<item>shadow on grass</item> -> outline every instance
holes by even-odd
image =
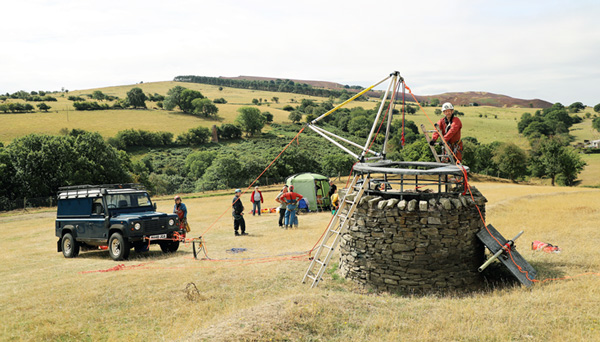
[[[144,252],[135,252],[133,248],[130,252],[128,259],[123,261],[143,260],[152,259],[163,259],[173,257],[178,257],[185,256],[193,254],[192,251],[183,250],[179,250],[173,253],[164,253],[159,249],[155,250],[151,250]],[[93,250],[91,251],[83,251],[79,254],[77,258],[83,259],[108,260],[112,260],[109,254],[108,250]]]

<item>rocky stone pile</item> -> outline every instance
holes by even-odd
[[[342,234],[340,269],[343,276],[380,291],[386,291],[396,293],[422,293],[452,290],[470,290],[482,287],[482,279],[477,269],[484,262],[484,247],[475,235],[484,226],[476,206],[484,216],[486,199],[473,187],[474,202],[468,194],[464,196],[459,193],[447,193],[415,195],[386,199],[376,196],[363,196],[351,219],[349,229]],[[353,193],[347,199],[352,199]]]

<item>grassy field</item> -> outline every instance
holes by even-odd
[[[207,198],[183,198],[189,210],[193,236],[210,229],[205,236],[208,255],[213,261],[192,259],[191,246],[183,246],[175,255],[163,255],[156,246],[143,255],[133,253],[121,271],[103,272],[121,264],[111,260],[106,251],[84,252],[77,259],[66,259],[56,251],[54,232],[54,209],[0,218],[0,278],[0,309],[5,317],[0,323],[0,340],[13,341],[130,340],[283,341],[483,341],[590,341],[600,339],[599,276],[591,275],[537,284],[530,289],[512,285],[510,280],[467,295],[400,296],[388,293],[374,294],[328,272],[319,288],[311,289],[300,282],[309,262],[302,254],[314,245],[330,218],[329,213],[314,213],[300,216],[300,229],[284,231],[276,227],[277,214],[246,217],[249,237],[233,237],[230,207],[231,195]],[[506,183],[474,183],[488,199],[487,220],[506,236],[512,236],[522,229],[526,232],[517,242],[520,252],[538,271],[539,278],[573,276],[587,272],[600,272],[599,236],[597,232],[600,210],[597,205],[600,190],[593,189],[528,186]],[[561,255],[530,251],[530,244],[535,239],[559,245],[563,250]],[[157,200],[158,210],[171,211],[171,199]],[[267,189],[265,206],[274,206],[275,189]],[[227,252],[233,248],[247,248],[246,252],[235,254]],[[200,291],[186,290],[192,282]]]

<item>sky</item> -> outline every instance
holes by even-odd
[[[378,82],[394,71],[399,71],[416,95],[432,95],[446,92],[485,91],[525,99],[541,99],[566,105],[579,101],[591,106],[600,102],[600,1],[474,0],[365,1],[337,0],[274,1],[268,0],[241,1],[163,0],[20,0],[2,4],[0,27],[0,93],[39,90],[82,89],[170,80],[179,75],[222,76],[246,75],[296,79],[329,81],[366,87]]]

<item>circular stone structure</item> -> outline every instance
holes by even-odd
[[[350,219],[348,229],[342,233],[340,244],[340,271],[343,276],[363,285],[382,291],[405,294],[452,291],[467,291],[481,288],[483,284],[478,268],[484,261],[484,247],[475,234],[484,226],[479,211],[485,217],[485,199],[479,191],[472,186],[473,200],[465,188],[464,179],[469,168],[438,163],[384,162],[374,163],[358,163],[353,172],[364,177],[365,191]],[[357,195],[353,192],[348,194],[346,199],[352,200]]]

